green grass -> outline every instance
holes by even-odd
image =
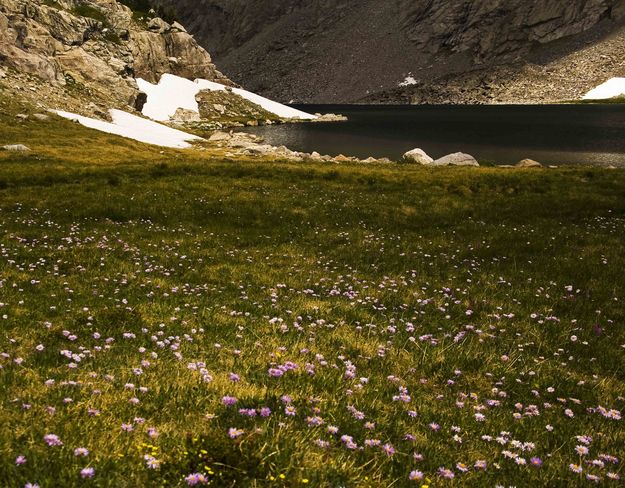
[[[132,9],[133,19],[143,25],[147,25],[146,20],[154,15],[150,14],[151,9],[155,12],[155,16],[162,18],[167,22],[172,23],[177,20],[177,15],[174,8],[169,7],[155,6],[150,3],[150,0],[117,0],[122,4]],[[109,23],[104,13],[99,9],[88,4],[82,3],[78,3],[71,10],[74,15],[90,18],[101,22],[108,27]],[[42,0],[42,4],[59,9],[64,8],[55,0]],[[108,40],[113,42],[120,43],[119,37],[109,35]]]
[[[90,18],[103,23],[104,25],[108,25],[108,20],[105,14],[99,9],[92,6],[88,4],[78,4],[72,9],[72,13],[75,15]]]
[[[150,0],[120,0],[120,3],[130,8],[134,11],[138,11],[147,13],[152,7]]]
[[[133,17],[137,20],[144,20],[150,16],[150,10],[154,10],[156,16],[161,18],[167,22],[172,23],[177,20],[177,15],[175,9],[171,7],[164,7],[160,5],[155,5],[149,0],[118,0],[124,5],[130,8],[133,12]]]
[[[276,162],[226,162],[207,151],[163,150],[94,132],[64,120],[14,122],[14,103],[5,100],[0,111],[0,144],[25,143],[34,150],[26,154],[0,153],[0,354],[0,486],[82,487],[185,486],[183,478],[194,472],[205,472],[211,486],[295,487],[464,486],[583,486],[585,474],[623,473],[625,431],[621,420],[610,419],[589,408],[623,409],[624,389],[625,171],[587,168],[550,170],[436,169],[390,166],[292,164]],[[590,466],[574,451],[582,434],[593,437],[586,460],[617,456],[621,463]],[[501,453],[506,450],[526,460],[540,456],[543,467],[521,466]],[[238,408],[271,408],[270,417],[240,415]],[[267,372],[290,361],[298,366],[277,379]],[[367,439],[394,446],[395,453],[388,457],[380,447],[364,447]],[[445,481],[436,472],[442,465],[455,471],[455,480]],[[64,446],[47,447],[43,436],[57,434]],[[291,396],[296,415],[286,415],[283,395]],[[95,467],[95,477],[82,480],[80,470]],[[412,470],[421,470],[427,480],[409,481]],[[234,408],[221,403],[226,394],[239,399]],[[160,462],[159,469],[148,469],[146,454]],[[568,469],[571,462],[584,465],[581,476]],[[392,400],[406,387],[410,402]],[[351,449],[341,436],[348,434],[361,449]],[[472,468],[478,459],[488,462],[486,472]],[[230,427],[244,431],[236,440],[227,436]],[[77,447],[88,448],[89,457],[73,456]],[[323,418],[324,426],[308,426],[314,416]],[[26,456],[26,465],[14,465],[18,455]],[[339,427],[337,436],[326,432],[328,425]],[[135,426],[132,432],[121,431],[124,422]],[[481,410],[487,420],[474,419]],[[455,464],[466,463],[465,474]]]
[[[60,9],[62,8],[59,3],[55,0],[43,0],[42,3],[47,6],[57,8],[55,9]]]

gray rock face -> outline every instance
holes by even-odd
[[[435,161],[420,148],[417,148],[405,153],[402,158],[402,162],[410,164],[430,165]]]
[[[479,165],[476,159],[472,156],[464,153],[459,152],[448,155],[436,160],[431,164],[434,166],[471,166],[478,167]]]
[[[171,31],[171,26],[166,22],[159,18],[152,18],[148,23],[148,29],[153,32],[161,34],[167,32]]]
[[[200,122],[200,117],[198,113],[194,111],[181,108],[178,108],[174,114],[171,118],[172,122],[178,123],[195,122]]]
[[[207,51],[203,48],[186,32],[170,30],[162,33],[141,31],[133,33],[130,44],[130,51],[134,60],[133,70],[136,77],[140,77],[152,82],[157,82],[163,73],[170,73],[190,79],[202,78],[225,84],[232,84],[224,75],[217,70]]]
[[[38,0],[0,0],[0,65],[21,74],[33,75],[57,87],[74,85],[81,90],[91,91],[93,99],[101,99],[107,106],[132,106],[138,94],[135,77],[142,77],[154,82],[165,72],[189,78],[204,78],[228,84],[232,83],[216,69],[209,55],[181,26],[175,29],[161,19],[155,18],[148,22],[147,28],[133,20],[131,9],[114,0],[60,0],[46,4]],[[76,6],[90,7],[79,16]]]
[[[187,32],[186,28],[176,21],[174,21],[171,26],[172,29],[183,32]]]
[[[549,60],[563,56],[562,50],[570,52],[579,49],[578,39],[583,33],[601,32],[608,35],[625,17],[625,0],[314,0],[152,0],[156,3],[172,6],[201,44],[210,48],[219,66],[227,75],[251,89],[282,101],[323,102],[347,102],[359,100],[378,92],[388,94],[388,101],[398,100],[392,92],[411,73],[418,87],[407,90],[415,101],[442,101],[429,92],[417,90],[421,86],[429,86],[431,81],[472,72],[477,69],[505,65],[519,66],[532,57],[537,49]],[[450,101],[471,99],[490,89],[479,81],[469,94],[450,93]],[[598,39],[586,39],[591,45]],[[384,95],[374,101],[385,101]]]
[[[399,0],[399,7],[403,14],[404,28],[408,39],[422,49],[435,54],[446,48],[455,53],[471,52],[476,62],[505,57],[516,57],[529,51],[534,43],[543,44],[585,31],[607,17],[622,18],[624,11],[625,3],[618,0],[545,0],[436,0],[425,2],[416,2],[412,0]]]

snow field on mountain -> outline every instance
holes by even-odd
[[[625,95],[625,78],[611,78],[611,79],[600,85],[587,93],[583,98],[585,100],[596,100],[613,98],[621,95]]]

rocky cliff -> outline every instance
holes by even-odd
[[[608,50],[615,46],[614,36],[625,37],[621,28],[625,13],[625,0],[254,0],[153,0],[158,4],[173,7],[202,45],[211,51],[221,69],[232,78],[254,90],[283,101],[325,102],[382,101],[440,101],[471,102],[550,101],[569,98],[581,90],[604,81],[603,76],[622,74],[622,51],[617,50],[602,54],[601,44],[609,40]],[[532,76],[552,71],[566,78],[582,78],[579,84],[564,83],[562,91],[550,85],[563,85],[558,78],[531,84]],[[614,59],[591,58],[598,53]],[[568,62],[576,63],[567,70]],[[501,85],[512,84],[511,90]]]
[[[3,83],[17,94],[28,95],[40,104],[56,105],[56,108],[74,109],[83,112],[99,104],[106,108],[134,106],[139,94],[135,79],[139,77],[156,82],[164,72],[190,78],[200,77],[225,83],[231,83],[214,66],[210,56],[179,23],[170,24],[154,16],[141,16],[117,0],[0,0],[0,78],[12,77],[11,83]]]

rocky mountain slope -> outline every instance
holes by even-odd
[[[211,51],[221,69],[233,79],[260,93],[283,101],[314,102],[343,102],[366,101],[391,102],[545,102],[570,98],[582,90],[592,88],[609,77],[623,74],[621,44],[622,24],[625,19],[625,0],[254,0],[153,0],[157,4],[172,7],[202,45]]]
[[[0,78],[5,78],[2,89],[11,91],[17,96],[29,99],[42,107],[60,108],[90,115],[99,112],[100,116],[109,108],[129,108],[141,103],[141,96],[134,78],[139,77],[156,82],[164,72],[190,78],[199,77],[227,84],[232,83],[215,68],[209,55],[179,23],[169,24],[159,18],[142,16],[116,0],[0,0]]]

